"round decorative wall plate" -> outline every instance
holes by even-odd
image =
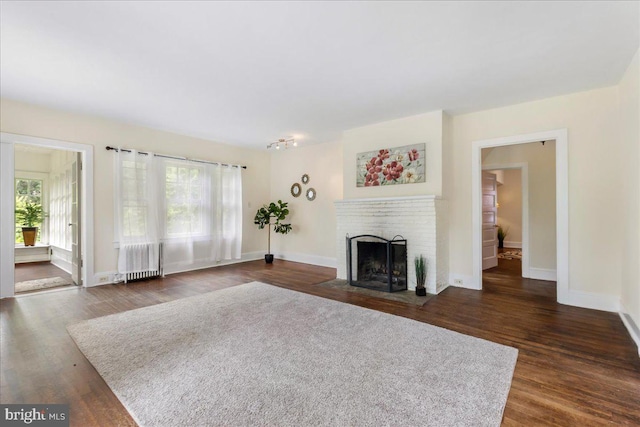
[[[312,188],[309,188],[306,192],[306,196],[307,200],[312,201],[316,198],[316,190]]]
[[[301,187],[299,183],[294,183],[291,187],[290,191],[291,191],[292,196],[297,197],[299,197],[302,192],[302,191]]]
[[[309,176],[308,174],[304,174],[301,178],[302,183],[304,184],[308,184],[309,180]]]

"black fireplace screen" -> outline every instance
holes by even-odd
[[[350,285],[388,292],[402,291],[407,289],[407,252],[406,245],[407,241],[400,236],[396,236],[391,241],[378,236],[370,235],[362,235],[351,237],[346,235],[347,251],[347,278]]]

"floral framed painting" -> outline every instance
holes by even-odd
[[[356,179],[357,187],[362,187],[418,183],[425,182],[425,158],[426,144],[423,143],[360,153],[357,154],[357,172]]]

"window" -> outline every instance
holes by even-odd
[[[143,238],[148,235],[148,215],[149,203],[147,179],[149,179],[147,171],[147,164],[139,162],[125,160],[122,163],[122,184],[121,188],[122,194],[122,233],[124,237],[133,238]]]
[[[15,203],[16,209],[19,209],[27,203],[43,206],[43,179],[15,178]],[[15,231],[15,243],[24,243],[22,232],[22,228],[25,224],[17,223],[19,222],[16,218]],[[38,235],[36,239],[37,241],[41,241],[42,229],[42,222],[33,223],[33,226],[38,227]]]
[[[118,150],[115,166],[115,210],[117,222],[114,227],[119,254],[118,272],[122,274],[146,268],[151,258],[146,254],[143,261],[139,252],[149,253],[145,248],[157,249],[161,253],[164,268],[169,271],[226,259],[239,259],[241,255],[242,229],[242,200],[241,169],[202,162],[170,158],[151,154],[139,154],[134,150]]]
[[[166,237],[173,237],[201,235],[206,233],[204,222],[205,207],[203,203],[204,185],[204,167],[197,165],[189,165],[173,163],[166,163],[165,170],[166,224]]]

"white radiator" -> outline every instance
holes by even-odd
[[[150,271],[146,271],[127,273],[125,276],[125,284],[131,281],[147,279],[157,277],[163,276],[161,268],[160,270]]]
[[[124,274],[124,282],[127,283],[133,281],[142,280],[157,277],[164,277],[163,264],[163,245],[164,244],[160,243],[158,249],[158,269],[130,272]],[[136,248],[139,250],[145,248]]]

